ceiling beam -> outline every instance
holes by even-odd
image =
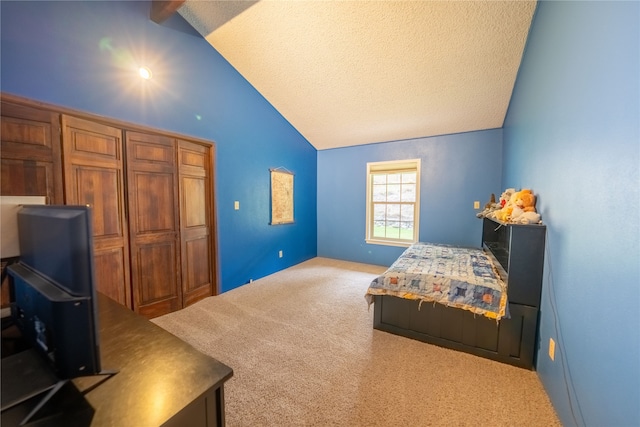
[[[151,3],[150,19],[154,22],[158,24],[162,23],[175,13],[182,5],[186,0],[153,0]]]

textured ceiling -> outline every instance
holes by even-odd
[[[180,14],[314,146],[319,150],[355,145],[497,128],[503,124],[536,5],[535,1],[298,1],[264,0],[258,2],[187,0],[179,10]]]

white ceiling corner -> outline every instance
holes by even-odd
[[[497,128],[503,124],[536,5],[535,1],[299,1],[263,0],[258,2],[187,0],[178,12],[317,149],[323,149]]]

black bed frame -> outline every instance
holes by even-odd
[[[503,318],[499,322],[465,310],[427,302],[423,302],[418,310],[419,301],[404,299],[392,296],[374,296],[374,328],[380,330],[476,355],[527,369],[535,369],[540,301],[544,260],[545,226],[506,224],[484,217],[482,240],[483,246],[489,255],[495,258],[501,274],[508,284],[509,318]]]

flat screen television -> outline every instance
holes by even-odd
[[[30,345],[45,357],[59,379],[68,379],[85,376],[101,374],[97,305],[95,283],[91,209],[86,206],[56,205],[25,205],[17,212],[17,218],[20,253],[19,262],[8,267],[8,273],[11,279],[11,310],[13,319]]]

